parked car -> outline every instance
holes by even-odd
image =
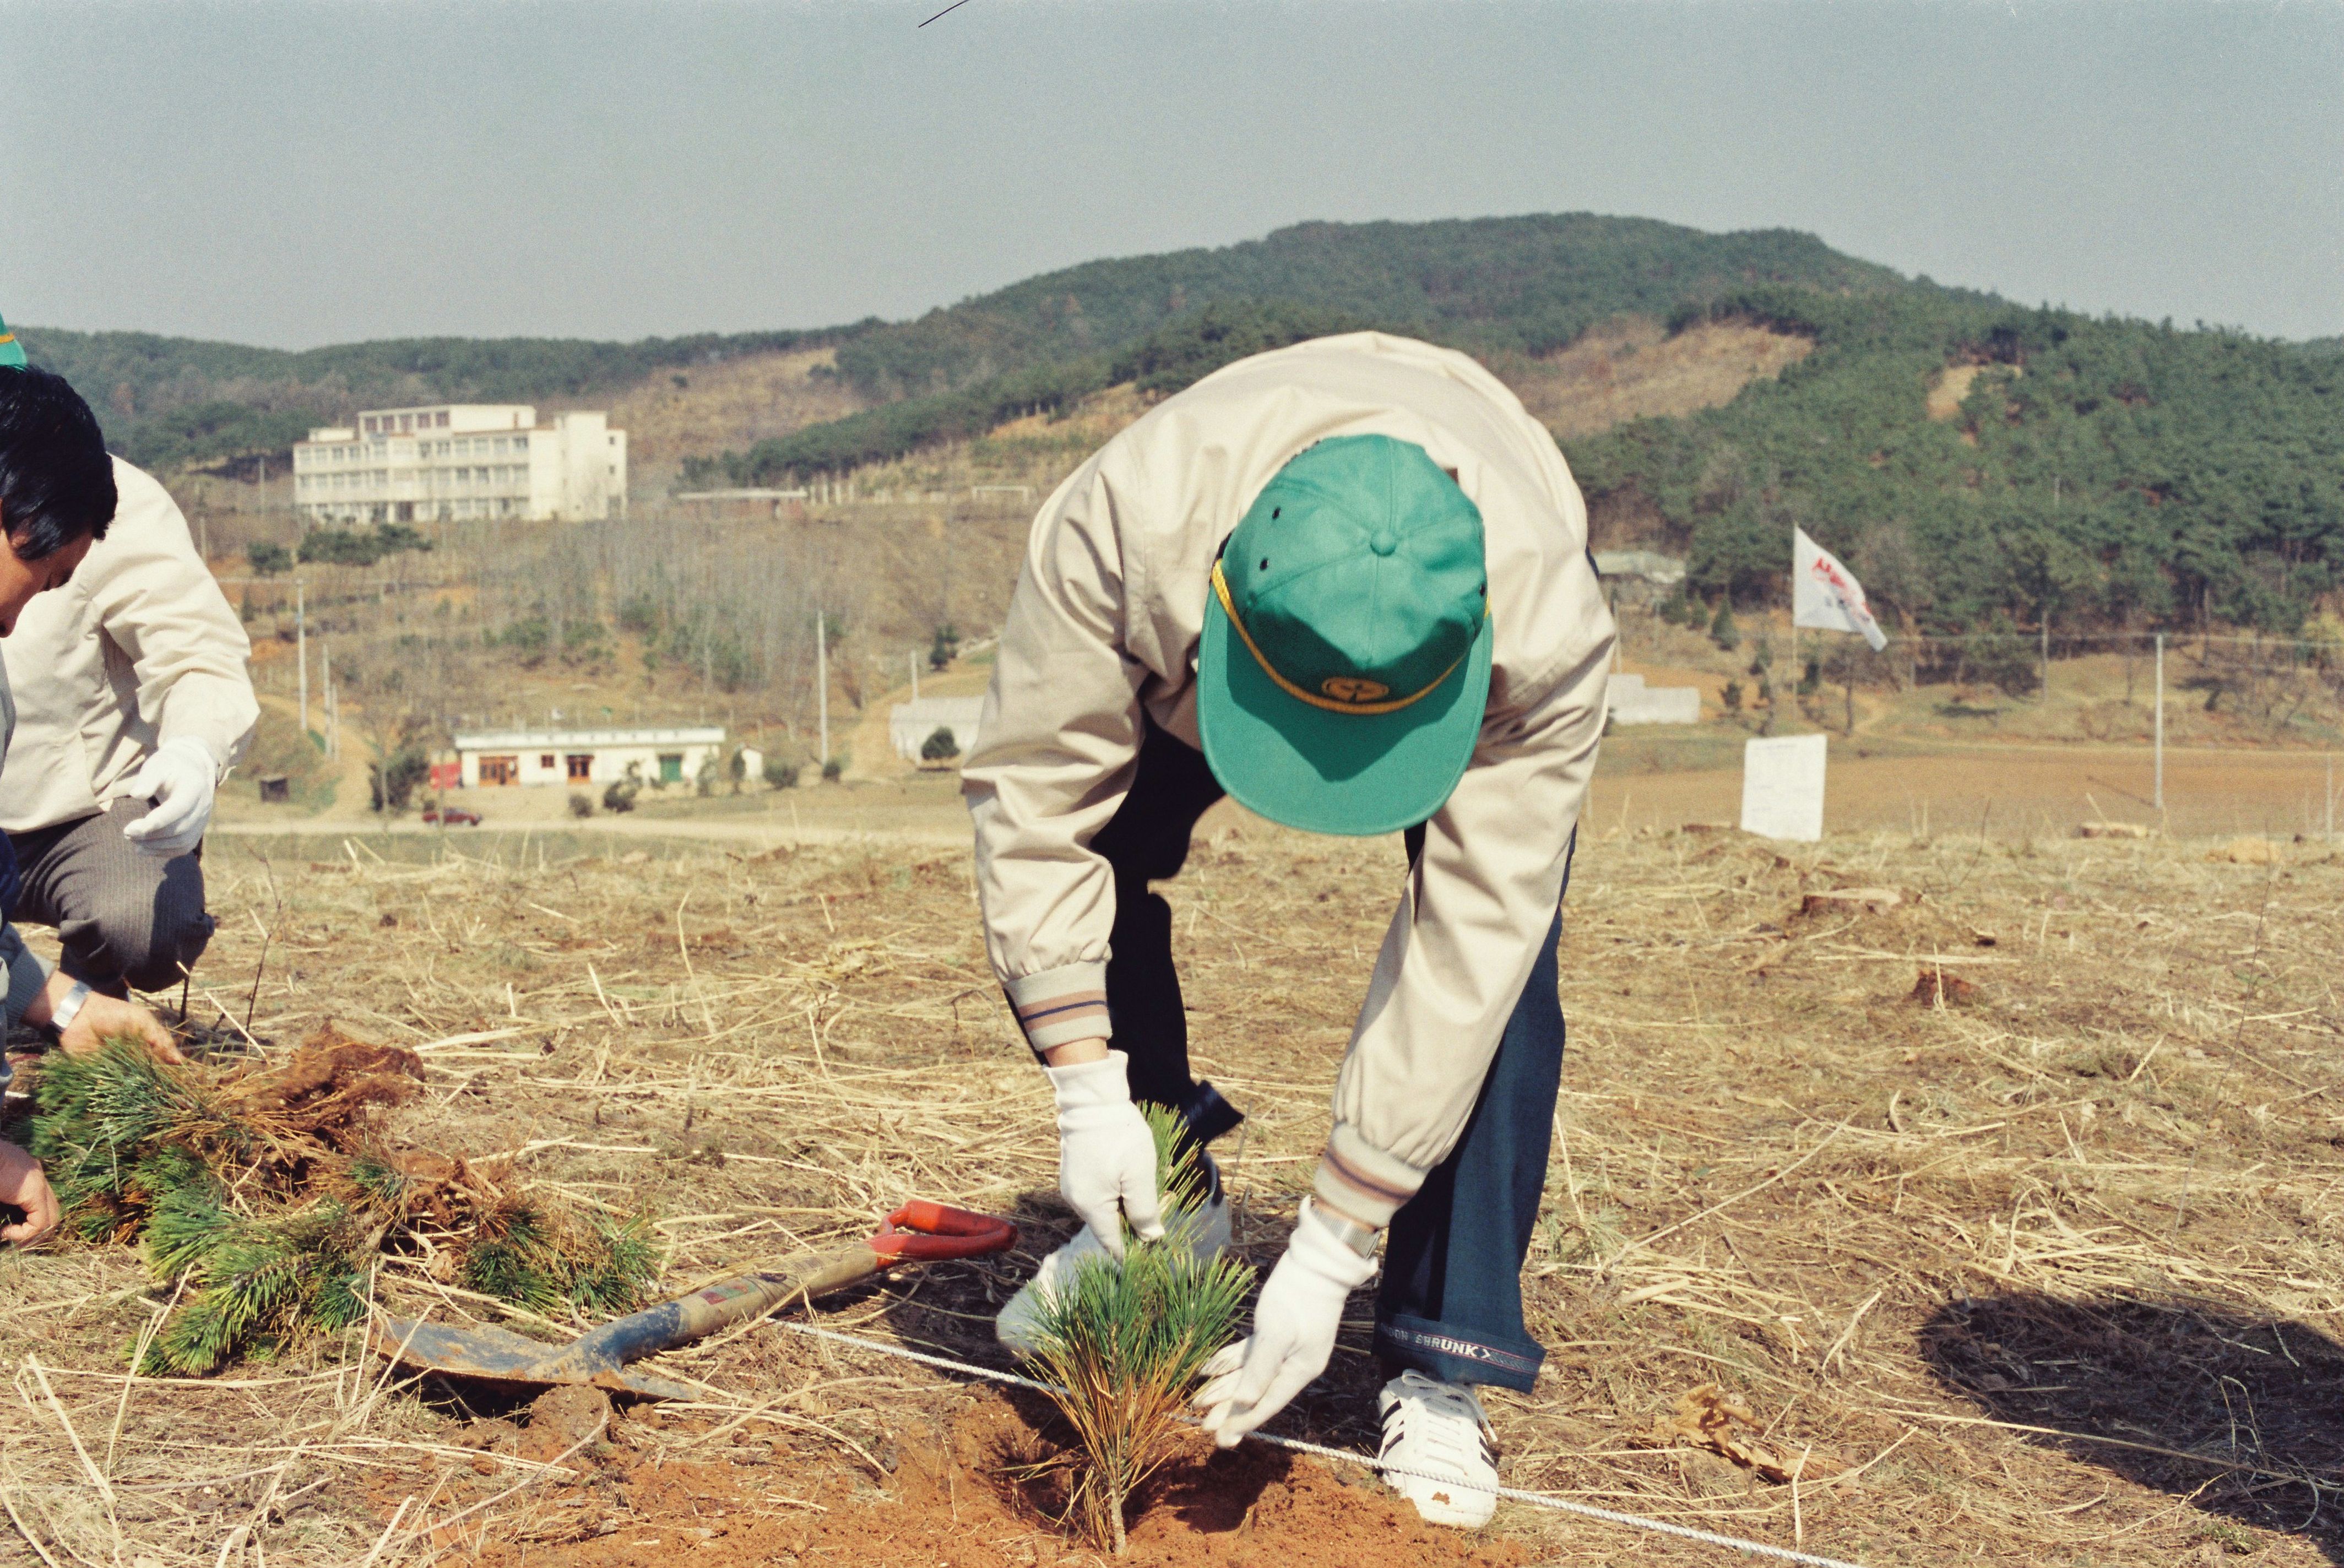
[[[479,826],[482,819],[479,814],[455,806],[427,805],[421,813],[421,820],[426,824],[435,824],[442,826],[461,825]]]

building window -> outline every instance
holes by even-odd
[[[540,765],[542,770],[550,771],[557,765],[557,756],[552,754],[541,754]]]
[[[436,428],[445,428],[449,426],[450,415],[449,410],[436,410],[433,419],[433,423]]]
[[[492,787],[514,784],[518,783],[519,761],[517,755],[481,756],[479,765],[479,778],[481,787]]]
[[[520,436],[513,439],[513,450],[517,452],[526,452],[529,443],[527,436]]]
[[[566,775],[569,782],[578,783],[590,782],[592,759],[591,754],[572,754],[566,756]]]
[[[657,757],[660,782],[663,784],[682,782],[683,775],[683,757],[682,754],[659,754]]]

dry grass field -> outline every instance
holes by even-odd
[[[1533,1394],[1490,1399],[1510,1484],[1875,1565],[2342,1562],[2344,1229],[2334,1199],[2344,1127],[2333,956],[2344,866],[2321,846],[2284,845],[2246,865],[2217,844],[1867,834],[1787,848],[1723,833],[1609,833],[1591,818],[1568,904],[1561,986],[1571,1040],[1528,1305],[1551,1358]],[[1070,1223],[1056,1199],[1046,1100],[984,967],[965,851],[875,835],[796,847],[778,825],[767,849],[554,838],[220,840],[210,866],[224,920],[188,1008],[217,1058],[284,1054],[323,1025],[419,1053],[424,1079],[389,1132],[579,1203],[654,1214],[670,1290],[859,1233],[913,1194],[1014,1216],[1026,1236],[1009,1258],[933,1267],[821,1305],[810,1321],[999,1367],[986,1316]],[[0,1430],[0,1554],[53,1564],[711,1563],[1008,1565],[1085,1560],[1002,1471],[1056,1441],[1042,1405],[941,1372],[763,1325],[659,1359],[701,1395],[684,1407],[512,1411],[392,1378],[351,1341],[315,1340],[190,1381],[125,1378],[126,1351],[170,1297],[126,1247],[0,1253],[0,1311],[13,1378]],[[1323,1131],[1328,1091],[1400,869],[1396,842],[1307,839],[1223,809],[1208,818],[1173,898],[1200,1066],[1252,1118],[1224,1148],[1248,1257],[1273,1259]],[[1137,1562],[1722,1563],[1732,1554],[1508,1503],[1481,1541],[1423,1531],[1349,1472],[1255,1452],[1171,1470],[1134,1537]],[[1354,1450],[1372,1446],[1364,1296],[1332,1370],[1278,1429]],[[376,1281],[380,1310],[571,1332],[450,1289],[420,1259],[391,1259]]]

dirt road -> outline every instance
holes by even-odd
[[[1922,835],[1985,831],[1996,837],[2066,836],[2086,819],[2137,822],[2181,836],[2325,835],[2329,761],[2318,754],[2250,751],[2167,751],[2165,813],[2155,810],[2152,760],[2134,747],[1982,746],[1925,755],[1863,756],[1834,742],[1826,789],[1827,833],[1902,829]],[[466,792],[462,802],[485,815],[484,829],[440,830],[409,816],[385,824],[367,813],[340,811],[318,818],[241,812],[212,830],[220,835],[451,833],[455,844],[476,832],[584,835],[616,838],[711,841],[763,848],[881,835],[948,847],[968,844],[967,820],[953,774],[905,774],[894,778],[652,804],[629,814],[571,818],[562,791],[518,789]],[[1590,835],[1738,821],[1741,779],[1738,766],[1643,772],[1628,764],[1621,749],[1601,765],[1585,815]]]

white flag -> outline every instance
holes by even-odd
[[[1884,647],[1886,638],[1869,610],[1862,585],[1832,553],[1819,546],[1801,530],[1794,527],[1793,595],[1793,622],[1795,626],[1860,632],[1875,652]]]

